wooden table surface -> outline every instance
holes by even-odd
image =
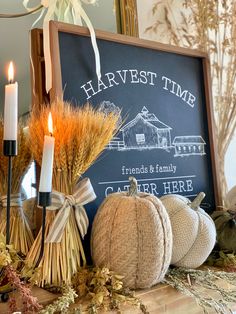
[[[137,291],[136,294],[143,302],[147,307],[150,314],[199,314],[203,314],[202,307],[198,306],[193,298],[186,296],[177,291],[171,287],[164,284],[160,284],[150,289]],[[46,305],[52,302],[57,296],[45,290],[35,287],[34,286],[33,291],[34,296],[37,296],[39,300],[42,305]],[[122,313],[132,314],[141,313],[133,307],[126,306],[122,309]],[[8,307],[6,303],[0,303],[0,314],[5,314],[9,313]],[[209,313],[216,313],[213,311],[209,311]]]

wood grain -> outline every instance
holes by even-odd
[[[204,314],[203,309],[199,306],[197,304],[193,298],[184,295],[179,292],[173,288],[165,284],[159,284],[154,287],[150,289],[142,290],[137,291],[136,294],[143,302],[147,307],[150,314]],[[52,303],[58,296],[40,288],[34,286],[33,290],[33,295],[38,297],[40,304],[45,305]],[[137,314],[141,312],[133,307],[127,305],[122,308],[122,313],[131,314]],[[7,303],[0,303],[0,314],[9,314],[8,306]],[[236,304],[232,305],[232,309],[236,310]],[[212,310],[209,310],[209,314],[216,313]],[[70,308],[76,307],[80,303],[77,303]],[[85,307],[87,303],[82,303],[83,307]],[[16,299],[20,300],[19,295]],[[115,313],[113,312],[105,312],[108,313]]]

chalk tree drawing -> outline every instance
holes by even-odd
[[[121,109],[113,103],[109,101],[102,101],[99,106],[98,109],[98,111],[100,111],[104,113],[106,115],[110,115],[108,114],[113,113],[119,116],[117,124],[117,130],[122,124]]]
[[[201,136],[176,136],[174,139],[173,144],[175,148],[175,153],[174,157],[182,156],[197,155],[205,155],[205,147],[206,143]]]
[[[154,113],[150,113],[146,106],[144,106],[139,114],[137,114],[135,118],[120,128],[119,132],[110,142],[106,148],[110,150],[126,151],[129,150],[139,150],[162,149],[169,153],[174,149],[175,152],[174,157],[182,156],[201,155],[205,155],[205,142],[201,136],[176,136],[172,144],[171,133],[172,128],[158,119]],[[108,101],[103,101],[100,107],[102,111],[106,113],[114,112],[120,115],[121,109]]]

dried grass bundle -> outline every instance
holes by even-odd
[[[157,22],[146,29],[146,33],[155,33],[160,36],[159,30],[161,28],[155,27],[158,22],[158,13],[163,6],[165,11],[164,28],[163,33],[168,40],[168,43],[189,48],[196,48],[208,53],[211,65],[211,73],[213,89],[213,101],[215,112],[215,121],[217,140],[217,149],[219,160],[219,171],[221,186],[221,199],[223,200],[227,191],[227,184],[224,171],[226,153],[235,131],[236,125],[236,33],[236,2],[229,0],[205,0],[201,1],[197,0],[162,0],[153,2],[152,13],[156,16]],[[157,37],[161,41],[164,36]]]
[[[16,251],[24,255],[27,254],[34,240],[30,227],[25,214],[21,206],[17,206],[11,207],[10,230],[10,243],[13,244]],[[14,194],[21,193],[21,184],[25,174],[29,167],[32,160],[31,152],[30,151],[28,138],[26,134],[23,129],[23,125],[20,125],[18,131],[18,155],[13,158],[12,167],[12,184],[11,191],[12,195]],[[3,155],[3,148],[0,144],[0,194],[2,198],[7,194],[8,162],[8,158]],[[6,209],[4,206],[1,213],[0,232],[5,234],[6,228]],[[0,142],[4,141],[3,140],[3,121],[1,118],[0,123]]]
[[[84,173],[95,160],[114,135],[117,123],[119,117],[114,114],[107,115],[87,105],[82,108],[75,108],[68,103],[58,100],[49,107],[34,108],[29,123],[31,146],[33,155],[39,165],[41,165],[44,135],[48,134],[47,123],[48,117],[50,110],[52,114],[55,143],[53,178],[53,189],[68,195],[72,194],[76,184],[81,175]],[[58,286],[63,283],[70,284],[72,276],[78,271],[79,267],[86,264],[86,261],[78,229],[75,218],[74,210],[70,208],[70,215],[63,234],[61,243],[45,243],[45,250],[44,256],[40,263],[41,271],[40,285],[51,284]],[[41,231],[40,231],[27,257],[29,263],[34,265],[38,258],[41,238]],[[48,210],[46,220],[46,236],[57,212]]]

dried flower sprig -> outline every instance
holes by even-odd
[[[61,289],[62,293],[62,296],[60,297],[55,301],[51,304],[47,306],[38,313],[42,314],[46,314],[63,313],[67,313],[67,311],[70,305],[74,303],[77,296],[76,292],[71,287],[67,286],[66,286]]]
[[[17,274],[15,269],[10,265],[9,265],[5,267],[4,272],[9,281],[14,289],[18,289],[16,290],[20,293],[22,300],[22,309],[23,313],[28,314],[34,313],[39,311],[41,309],[41,305],[38,303],[38,299],[32,295],[31,290],[25,283],[20,280],[20,276]],[[17,303],[13,300],[11,303],[11,307]],[[16,309],[13,310],[16,311]]]
[[[31,289],[23,282],[21,281],[20,276],[17,272],[17,268],[22,262],[21,258],[18,255],[16,251],[12,245],[6,245],[5,241],[5,237],[0,233],[0,262],[1,276],[6,276],[8,280],[9,284],[13,290],[16,289],[20,294],[22,298],[23,309],[23,313],[34,313],[42,307],[38,303],[37,298],[33,297],[31,293]],[[12,312],[17,311],[17,306],[16,301],[13,294],[11,294],[9,302],[9,306]]]

